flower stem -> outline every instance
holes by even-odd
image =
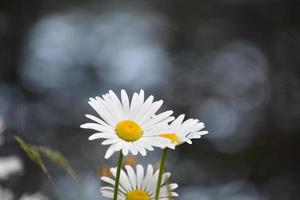
[[[117,200],[119,185],[120,174],[122,166],[123,155],[121,150],[120,152],[120,155],[119,156],[117,170],[115,182],[114,191],[114,195],[113,200]]]
[[[51,184],[52,187],[54,191],[57,196],[58,200],[63,200],[62,196],[57,187],[50,174],[46,171],[45,172],[48,179]]]
[[[160,187],[161,189],[162,175],[163,175],[165,166],[166,160],[168,153],[168,148],[165,148],[162,153],[160,164],[159,174],[156,188],[155,200],[158,200],[159,199]]]

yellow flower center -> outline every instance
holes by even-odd
[[[171,133],[163,133],[165,134],[160,134],[160,136],[171,140],[172,143],[178,143],[180,141],[180,137],[177,136],[177,134]]]
[[[145,191],[141,190],[131,190],[133,191],[129,191],[126,195],[126,200],[150,200],[150,197]]]
[[[122,139],[126,141],[135,141],[139,139],[142,135],[142,130],[140,126],[135,122],[130,120],[124,120],[117,123],[115,130],[116,130],[116,134]]]

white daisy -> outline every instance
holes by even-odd
[[[166,111],[157,115],[156,113],[162,105],[164,101],[152,101],[155,99],[151,94],[144,102],[144,92],[142,89],[139,94],[134,92],[131,103],[125,90],[121,90],[121,101],[112,90],[108,91],[110,92],[101,97],[91,98],[90,99],[89,103],[94,110],[99,114],[100,118],[90,115],[85,116],[96,123],[88,123],[81,125],[81,128],[92,129],[98,131],[98,132],[90,136],[88,140],[103,139],[102,145],[110,145],[105,155],[106,160],[115,152],[121,150],[125,156],[130,152],[134,155],[140,154],[144,156],[146,155],[146,149],[152,151],[154,147],[164,147],[171,141],[157,135],[161,128],[174,119],[174,117],[170,117],[174,111]]]
[[[206,134],[209,132],[201,129],[205,128],[204,123],[196,119],[188,119],[184,121],[185,116],[186,115],[182,114],[181,115],[177,117],[174,121],[172,121],[170,125],[166,126],[167,127],[158,134],[162,137],[170,139],[172,142],[172,144],[167,144],[168,147],[173,148],[174,148],[174,145],[179,145],[186,142],[190,144],[192,144],[192,139],[197,139],[201,138],[201,136]]]
[[[119,185],[118,200],[153,200],[155,196],[156,187],[159,171],[154,172],[153,166],[149,164],[147,168],[146,173],[141,165],[136,165],[136,173],[131,166],[127,165],[125,166],[126,172],[123,170],[121,170],[120,179]],[[173,199],[179,195],[175,192],[172,191],[179,186],[175,183],[166,183],[171,175],[169,172],[163,174],[162,179],[160,192],[159,196],[159,200],[168,200]],[[101,187],[101,192],[103,196],[108,198],[113,199],[114,192],[114,188],[115,180],[105,176],[100,179],[112,186]],[[117,168],[111,168],[111,172],[115,179]]]

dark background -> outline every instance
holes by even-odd
[[[102,147],[99,141],[88,142],[89,131],[79,129],[80,124],[85,123],[84,113],[96,114],[87,104],[89,97],[100,95],[112,89],[117,93],[123,88],[130,92],[144,88],[147,95],[154,94],[157,99],[164,99],[164,109],[173,109],[176,115],[186,113],[188,117],[197,118],[206,123],[209,134],[198,141],[194,141],[192,146],[185,144],[170,154],[168,168],[173,173],[172,180],[180,185],[179,192],[181,200],[200,199],[248,200],[252,199],[269,200],[299,199],[300,101],[300,31],[300,0],[193,0],[189,1],[171,0],[132,1],[22,0],[0,0],[0,136],[1,140],[0,153],[1,157],[17,155],[23,163],[23,171],[0,181],[0,199],[9,200],[3,191],[11,193],[17,200],[25,193],[41,192],[50,199],[54,198],[50,184],[35,164],[31,162],[19,148],[12,136],[17,135],[32,143],[49,146],[62,152],[68,159],[81,179],[92,199],[102,199],[99,189],[100,183],[96,173],[96,168],[115,165],[116,156],[109,160],[103,158],[106,147]],[[65,199],[81,199],[78,190],[70,178],[60,169],[48,163],[53,177]],[[157,163],[160,153],[158,149],[145,158],[139,158],[141,163]]]

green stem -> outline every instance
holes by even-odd
[[[61,200],[63,200],[62,196],[59,191],[57,187],[50,174],[46,171],[44,171],[46,175],[46,176],[51,184],[52,187],[55,192],[55,194],[56,194],[58,199]]]
[[[84,199],[89,200],[87,199],[91,199],[88,193],[85,188],[80,181],[78,176],[74,171],[73,169],[69,169],[67,172],[73,180],[74,180],[78,187],[81,191],[82,195],[81,195]]]
[[[168,153],[168,148],[165,148],[162,153],[160,164],[159,174],[156,188],[155,200],[158,200],[159,199],[159,195],[161,186],[162,178],[164,171],[166,160]]]
[[[120,174],[122,166],[122,164],[123,156],[122,151],[121,151],[119,156],[117,170],[116,177],[115,181],[114,194],[113,200],[117,200],[119,185]]]

